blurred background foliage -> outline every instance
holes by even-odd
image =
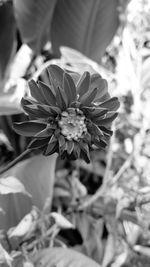
[[[93,151],[92,156],[92,162],[87,165],[81,160],[73,162],[57,160],[55,174],[52,179],[55,159],[51,157],[47,159],[37,155],[21,162],[3,176],[7,178],[12,176],[18,178],[24,185],[27,191],[32,195],[32,200],[20,185],[9,178],[9,191],[7,181],[0,180],[0,224],[1,230],[0,239],[2,246],[0,250],[2,261],[7,266],[26,266],[27,263],[36,267],[41,260],[41,266],[52,266],[61,263],[63,267],[72,266],[76,258],[76,264],[82,267],[84,264],[95,267],[99,264],[103,267],[112,267],[149,266],[150,258],[150,219],[149,215],[150,201],[150,105],[150,5],[148,0],[92,0],[73,1],[69,0],[45,0],[41,1],[27,0],[19,0],[9,1],[0,1],[0,159],[1,167],[24,151],[29,140],[19,136],[11,130],[13,121],[21,121],[23,117],[20,102],[22,96],[29,94],[27,82],[30,78],[40,79],[46,83],[48,76],[42,72],[49,64],[56,64],[70,71],[75,71],[82,73],[87,70],[91,73],[98,72],[108,81],[111,95],[119,95],[121,106],[119,116],[113,127],[115,132],[106,151]],[[89,262],[87,258],[81,259],[74,251],[81,252],[96,262]],[[68,251],[64,253],[63,248],[71,248],[70,253]],[[53,247],[60,247],[59,250],[53,250]],[[8,231],[9,227],[16,226],[15,228]],[[29,214],[24,219],[20,222],[25,214]],[[50,198],[45,203],[46,197]]]

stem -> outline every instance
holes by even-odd
[[[26,149],[25,151],[12,161],[6,165],[3,169],[0,170],[0,175],[7,171],[14,166],[19,162],[33,150],[29,149]]]

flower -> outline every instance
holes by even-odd
[[[29,81],[31,97],[23,97],[21,103],[25,112],[29,117],[29,121],[14,124],[14,130],[21,135],[33,137],[33,139],[27,148],[34,149],[40,148],[45,156],[58,152],[63,160],[66,157],[74,160],[78,158],[83,158],[88,164],[90,161],[90,151],[94,149],[94,147],[101,148],[105,147],[112,133],[110,129],[112,121],[117,117],[116,111],[119,107],[119,102],[117,97],[110,98],[107,87],[107,82],[97,73],[92,75],[88,72],[86,72],[80,77],[75,73],[68,73],[56,65],[50,65],[47,70],[49,74],[49,86],[39,80],[37,84],[34,80]]]

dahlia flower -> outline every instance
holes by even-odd
[[[69,73],[56,65],[50,65],[47,70],[49,75],[49,85],[39,81],[37,83],[33,80],[29,81],[29,85],[31,96],[22,98],[21,104],[25,112],[28,116],[29,120],[24,122],[14,124],[14,129],[17,133],[26,136],[34,137],[27,148],[32,149],[41,149],[44,155],[48,156],[56,152],[60,155],[62,159],[67,158],[74,160],[78,158],[83,158],[88,164],[90,161],[90,154],[89,152],[95,148],[105,148],[112,133],[111,128],[112,121],[117,117],[116,111],[119,107],[119,102],[117,97],[113,97],[111,98],[108,92],[107,83],[99,74],[90,74],[89,72],[85,72],[81,77],[75,73]]]

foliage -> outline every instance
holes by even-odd
[[[87,164],[82,158],[72,162],[69,157],[62,159],[53,155],[46,157],[35,155],[35,151],[20,156],[7,165],[6,159],[2,160],[5,171],[1,179],[7,186],[7,182],[13,178],[13,186],[5,187],[0,187],[0,193],[11,193],[0,197],[0,222],[7,222],[0,232],[0,263],[6,266],[71,266],[97,266],[108,267],[149,266],[150,251],[149,246],[150,238],[149,227],[150,223],[149,212],[150,202],[149,133],[150,129],[149,110],[149,16],[150,6],[148,1],[132,0],[126,9],[127,1],[96,1],[78,1],[74,3],[67,1],[39,1],[39,5],[35,5],[34,1],[14,1],[14,10],[17,24],[23,41],[27,42],[30,48],[24,44],[14,58],[7,82],[3,80],[2,93],[10,103],[7,94],[15,91],[18,103],[23,95],[23,107],[27,114],[34,110],[29,120],[40,119],[37,115],[42,114],[45,124],[45,109],[39,109],[39,105],[48,106],[46,101],[51,105],[57,102],[54,108],[61,108],[61,116],[69,100],[73,97],[76,90],[72,92],[69,87],[63,87],[62,76],[74,82],[76,88],[80,86],[80,94],[85,93],[86,87],[82,87],[83,83],[89,84],[89,77],[97,77],[101,84],[101,92],[105,92],[108,98],[105,79],[107,80],[112,97],[110,101],[114,112],[118,107],[118,101],[114,96],[118,96],[121,104],[118,117],[112,125],[113,134],[105,150],[97,148],[89,153],[91,163]],[[18,115],[14,117],[1,117],[1,124],[8,138],[2,139],[6,149],[11,152],[13,147],[17,151],[13,137],[12,122],[17,121],[18,132],[28,136],[18,138],[19,155],[31,143],[31,139],[37,132],[34,121],[31,128],[27,117]],[[21,105],[16,106],[12,100],[13,109],[1,109],[3,115],[21,112]],[[120,17],[120,27],[113,41],[106,50],[106,46],[110,41],[118,23]],[[58,90],[57,97],[52,86],[57,82],[64,90]],[[97,78],[90,87],[88,98],[91,94],[97,83]],[[51,40],[53,52],[49,48],[47,40]],[[26,81],[32,79],[36,82],[30,82],[30,92]],[[25,194],[15,192],[22,191],[31,194],[32,198]],[[61,44],[69,45],[73,48],[60,47]],[[50,69],[52,79],[44,69]],[[56,58],[58,53],[58,46],[62,57]],[[43,31],[45,25],[49,25],[47,32]],[[11,44],[7,55],[13,50]],[[7,73],[5,64],[3,68],[3,73]],[[85,117],[92,111],[86,110]],[[62,120],[66,127],[66,118]],[[41,96],[39,101],[39,92],[43,92]],[[36,150],[38,155],[42,150]],[[62,27],[58,28],[61,20]],[[52,90],[48,91],[47,84]],[[90,59],[80,52],[85,53]],[[44,91],[38,91],[42,87]],[[17,186],[14,188],[14,180]]]

